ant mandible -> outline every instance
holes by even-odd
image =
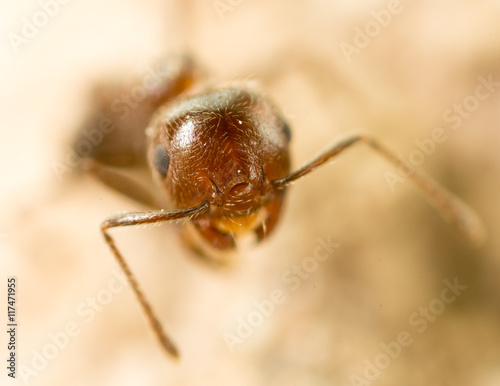
[[[268,237],[275,228],[280,216],[286,190],[290,184],[315,170],[340,153],[358,143],[364,143],[395,166],[406,165],[405,161],[374,138],[367,135],[353,135],[338,143],[298,170],[290,172],[289,145],[292,133],[282,115],[270,101],[255,91],[242,87],[210,88],[201,92],[194,91],[200,72],[189,57],[179,56],[167,61],[166,76],[153,87],[144,87],[125,105],[118,96],[132,89],[118,90],[100,89],[100,99],[95,111],[81,132],[88,136],[91,130],[101,130],[101,140],[86,157],[84,167],[109,186],[141,202],[158,207],[158,202],[131,180],[120,174],[117,170],[142,164],[150,167],[152,176],[165,199],[161,206],[174,206],[175,210],[155,210],[115,215],[105,220],[100,226],[104,237],[131,285],[156,335],[167,352],[174,357],[180,356],[178,350],[166,334],[141,290],[134,276],[109,232],[110,228],[188,219],[188,226],[184,230],[191,247],[207,257],[206,249],[200,249],[200,242],[212,251],[220,252],[234,250],[239,237],[245,234],[253,234],[259,242]],[[481,236],[480,222],[472,211],[463,203],[426,176],[415,170],[407,177],[415,183],[446,219],[452,222],[471,239],[477,239]],[[198,242],[193,241],[193,230]]]

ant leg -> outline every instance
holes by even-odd
[[[462,232],[474,242],[479,244],[484,240],[485,234],[481,220],[477,216],[466,204],[439,185],[433,180],[421,172],[414,170],[408,177],[413,183],[419,187],[422,192],[427,198],[447,220],[455,224],[459,229]],[[383,145],[376,139],[367,135],[355,135],[340,142],[298,170],[281,179],[272,181],[272,185],[277,189],[282,188],[294,181],[310,173],[346,149],[357,143],[364,143],[368,145],[379,154],[395,166],[406,166],[410,171],[410,165],[395,153]]]
[[[209,203],[205,202],[197,206],[186,209],[174,211],[165,211],[161,210],[120,214],[109,218],[101,224],[101,230],[104,236],[106,242],[110,248],[127,278],[149,322],[162,346],[169,354],[175,358],[179,358],[179,353],[176,347],[164,331],[153,310],[140,288],[138,283],[124,258],[116,246],[113,238],[109,235],[108,231],[110,228],[162,222],[183,219],[192,219],[204,213],[209,207]]]
[[[156,208],[160,206],[156,195],[154,194],[152,189],[149,189],[144,185],[133,179],[132,177],[121,172],[124,169],[119,169],[115,167],[111,167],[101,163],[93,159],[85,159],[82,168],[107,186],[120,193],[140,203],[152,208]]]

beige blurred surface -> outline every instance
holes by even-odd
[[[406,331],[412,340],[373,379],[359,384],[388,385],[472,385],[491,386],[500,384],[500,207],[497,202],[500,192],[500,87],[496,86],[455,129],[442,116],[474,93],[482,78],[500,82],[500,7],[496,1],[403,1],[387,25],[376,30],[368,45],[347,59],[339,45],[353,42],[358,28],[364,29],[391,2],[367,1],[353,5],[348,2],[224,1],[130,1],[68,2],[16,53],[9,41],[7,33],[20,31],[25,16],[30,20],[42,8],[34,1],[2,6],[0,117],[1,196],[0,237],[1,298],[5,300],[6,276],[18,276],[17,308],[19,322],[18,379],[11,381],[2,369],[0,384],[67,385],[348,385],[384,352],[382,348]],[[478,211],[490,235],[483,247],[475,248],[433,210],[408,182],[397,184],[392,192],[383,174],[393,168],[363,146],[351,150],[331,164],[292,186],[280,228],[267,242],[241,254],[229,269],[215,270],[196,261],[178,240],[173,226],[115,230],[117,240],[163,323],[181,350],[182,360],[176,363],[164,355],[148,327],[132,292],[115,279],[119,268],[99,234],[99,223],[110,214],[144,209],[73,170],[58,179],[52,165],[66,158],[69,144],[89,107],[89,93],[97,81],[138,75],[159,58],[187,46],[216,81],[255,78],[283,110],[292,127],[294,164],[296,168],[340,137],[361,130],[374,134],[406,158],[439,126],[448,137],[418,166]],[[287,298],[242,343],[229,350],[222,335],[235,332],[240,319],[256,312],[255,302],[267,300],[276,288]],[[319,239],[330,237],[340,246],[292,291],[282,277],[294,266],[313,254]],[[409,317],[440,298],[447,279],[468,287],[420,332]],[[225,3],[228,10],[221,16],[214,7]],[[74,336],[65,340],[62,332],[69,328]],[[60,348],[54,350],[53,337],[59,337]],[[0,359],[8,354],[2,342]]]

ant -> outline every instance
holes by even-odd
[[[274,230],[280,217],[287,189],[291,183],[309,174],[352,146],[363,143],[395,166],[408,166],[406,162],[378,140],[368,135],[353,135],[341,141],[299,169],[291,172],[289,149],[291,131],[282,114],[270,100],[256,91],[246,87],[196,88],[200,80],[200,70],[188,56],[176,56],[167,62],[166,76],[153,87],[143,87],[140,92],[130,93],[131,87],[125,89],[129,96],[127,104],[117,97],[125,91],[101,87],[97,107],[81,132],[86,137],[100,129],[100,141],[84,159],[85,169],[109,186],[138,201],[154,207],[174,207],[175,210],[156,209],[149,211],[118,214],[105,220],[100,227],[105,240],[126,276],[163,348],[174,358],[179,358],[179,351],[164,331],[128,265],[109,232],[111,228],[174,221],[184,219],[183,237],[189,246],[208,261],[216,261],[212,256],[235,250],[242,236],[251,235],[259,242],[267,238]],[[424,174],[415,170],[407,177],[417,186],[444,217],[472,240],[481,238],[481,223],[471,209]],[[132,168],[139,165],[148,166],[163,200],[159,202],[137,183],[121,174],[120,170]]]

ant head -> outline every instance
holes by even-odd
[[[289,163],[288,145],[290,138],[290,131],[284,120],[273,105],[267,100],[248,90],[237,88],[228,88],[198,95],[167,105],[154,121],[150,134],[149,159],[155,177],[171,199],[175,207],[181,209],[198,205],[205,201],[211,203],[211,216],[219,214],[228,217],[244,216],[259,209],[274,197],[271,181],[285,177],[289,171]]]

